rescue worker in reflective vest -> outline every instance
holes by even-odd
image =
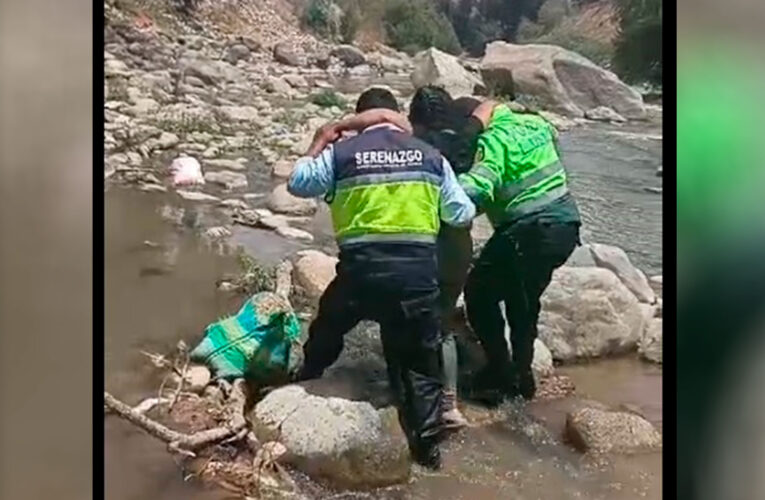
[[[460,186],[447,160],[434,148],[409,134],[407,120],[399,116],[389,122],[367,128],[355,137],[330,144],[316,157],[307,156],[298,160],[288,183],[288,191],[296,196],[307,197],[325,196],[330,206],[339,252],[337,275],[321,297],[317,316],[310,326],[308,339],[304,347],[304,363],[298,378],[304,380],[320,377],[326,368],[336,360],[343,347],[343,336],[364,318],[379,322],[390,385],[397,398],[399,419],[406,434],[413,457],[420,464],[434,468],[440,467],[439,437],[441,433],[442,381],[441,333],[435,244],[441,221],[456,226],[468,225],[475,214],[475,207]],[[387,110],[388,114],[398,114],[398,105],[392,94],[385,89],[371,89],[359,96],[356,111]],[[332,140],[340,138],[338,129],[324,129]]]
[[[466,309],[470,325],[480,340],[488,363],[474,379],[470,392],[474,398],[497,404],[508,397],[534,398],[536,388],[532,366],[541,296],[550,282],[553,271],[564,263],[579,243],[580,216],[574,199],[568,188],[567,175],[558,153],[556,129],[539,115],[514,113],[507,106],[463,97],[454,103],[481,121],[485,127],[478,137],[476,157],[470,171],[459,176],[460,183],[479,209],[485,213],[495,230],[471,269],[465,288]],[[505,322],[499,303],[504,303],[512,350],[512,363],[505,336]]]

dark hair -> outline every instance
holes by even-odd
[[[370,88],[361,94],[358,99],[356,106],[356,113],[360,113],[367,110],[378,108],[384,108],[399,112],[398,102],[391,92],[382,88]]]
[[[413,97],[410,105],[409,120],[415,128],[425,128],[433,130],[440,130],[452,127],[453,123],[452,99],[449,93],[441,87],[430,85],[418,88]]]
[[[455,113],[461,117],[465,118],[472,114],[475,109],[481,104],[480,100],[472,97],[466,96],[455,100],[453,103],[453,108]]]

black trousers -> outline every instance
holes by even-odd
[[[319,311],[309,330],[309,337],[304,347],[304,363],[300,379],[318,378],[338,357],[343,347],[343,336],[363,319],[377,321],[381,327],[381,336],[390,386],[396,397],[399,419],[412,447],[437,438],[440,430],[440,417],[442,400],[439,298],[436,275],[435,258],[424,265],[410,265],[404,272],[385,270],[390,267],[380,263],[376,266],[343,266],[342,254],[338,273],[320,299]]]
[[[579,243],[579,223],[530,222],[520,227],[513,227],[497,230],[489,240],[468,276],[465,291],[466,308],[469,322],[480,340],[488,361],[488,367],[501,377],[511,366],[519,373],[530,372],[533,358],[533,347],[537,334],[537,325],[540,309],[540,298],[551,280],[553,271],[564,263]],[[512,350],[512,365],[504,333],[505,323],[500,308],[500,302],[504,302],[506,317],[509,325]]]

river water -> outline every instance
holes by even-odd
[[[347,494],[333,498],[431,498],[606,499],[661,498],[661,457],[660,453],[593,460],[579,455],[560,442],[565,412],[584,397],[612,405],[624,404],[639,411],[661,429],[661,368],[628,358],[557,368],[576,383],[577,398],[532,403],[526,409],[506,408],[506,415],[494,424],[464,431],[445,445],[445,468],[437,474],[418,472],[410,484],[363,494]],[[219,216],[214,209],[184,202],[172,194],[143,193],[110,185],[105,193],[106,221],[106,330],[105,335],[106,389],[131,405],[154,394],[161,382],[141,351],[169,353],[180,338],[194,346],[206,324],[237,309],[241,299],[217,290],[215,281],[236,270],[236,260],[224,249],[212,247],[197,235],[200,226],[215,223]],[[655,172],[661,161],[661,142],[655,129],[602,126],[586,127],[563,134],[561,144],[575,194],[584,217],[584,240],[615,244],[625,249],[633,261],[649,275],[661,273],[661,195],[645,190],[662,186]],[[194,500],[231,498],[185,478],[162,444],[128,424],[110,416],[105,423],[106,493],[110,500],[157,498]],[[265,231],[235,227],[233,240],[259,259],[273,264],[286,255],[306,246]],[[317,235],[318,247],[332,248],[327,212],[323,209],[308,226]],[[262,171],[250,173],[256,187],[266,189]],[[254,161],[250,169],[265,168]],[[327,490],[325,497],[338,494]]]

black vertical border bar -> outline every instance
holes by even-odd
[[[92,379],[93,383],[93,414],[92,418],[93,432],[92,440],[93,486],[93,498],[105,498],[104,473],[104,429],[103,406],[104,374],[104,338],[105,332],[104,309],[104,289],[105,285],[104,264],[104,85],[104,0],[93,0],[93,40],[92,48],[93,66],[93,185],[93,267],[92,271],[93,281],[92,285],[93,295],[93,341],[92,345],[93,367]]]
[[[662,289],[663,303],[663,329],[667,342],[663,342],[662,404],[663,412],[663,498],[683,498],[679,489],[677,459],[677,352],[676,347],[677,329],[677,117],[677,2],[670,0],[663,2],[663,40],[663,72],[662,94],[663,106],[663,170],[662,174],[663,196],[663,285]]]

